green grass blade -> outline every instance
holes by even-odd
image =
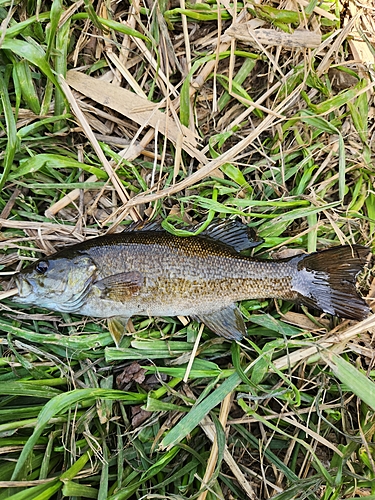
[[[101,179],[107,179],[107,174],[95,166],[79,162],[76,160],[56,154],[40,154],[30,158],[26,159],[20,162],[20,166],[18,169],[11,173],[10,177],[12,180],[34,174],[41,169],[46,166],[59,170],[60,169],[75,168],[84,170],[92,174]]]
[[[54,58],[54,66],[56,74],[61,75],[65,78],[66,76],[67,69],[68,47],[70,39],[69,35],[70,31],[70,18],[62,24],[62,26],[58,29],[55,41]],[[62,115],[65,110],[65,96],[58,91],[55,96],[55,100],[54,115]],[[61,129],[64,125],[64,121],[55,123],[54,130],[55,132]],[[58,13],[59,19],[63,11],[59,1],[59,8],[62,11]]]
[[[208,396],[200,403],[191,410],[174,428],[169,431],[162,441],[161,446],[170,448],[178,443],[186,437],[194,428],[198,426],[201,420],[230,393],[237,387],[241,381],[241,379],[237,373],[234,373],[219,386],[213,393]]]
[[[3,170],[0,179],[0,193],[3,188],[7,180],[12,167],[14,158],[19,144],[16,133],[16,123],[8,93],[8,89],[4,80],[0,75],[0,92],[2,105],[5,118],[7,134],[7,141],[3,164]]]
[[[330,367],[337,378],[344,384],[359,398],[363,401],[371,408],[375,411],[375,382],[366,376],[364,373],[340,356],[332,352],[322,352],[321,354],[322,358]]]
[[[53,496],[62,488],[62,483],[58,480],[54,480],[49,483],[36,486],[30,488],[26,488],[22,491],[14,494],[7,497],[7,499],[12,500],[48,500],[55,497]]]
[[[40,46],[33,45],[24,41],[15,39],[11,39],[9,40],[5,39],[0,48],[12,51],[20,57],[25,59],[39,68],[51,81],[55,86],[58,90],[60,88],[58,83],[47,61],[45,52],[43,50]]]
[[[46,12],[39,12],[38,15],[31,16],[24,20],[20,22],[11,23],[11,26],[7,28],[5,35],[5,40],[3,41],[8,41],[13,38],[21,34],[34,24],[37,22],[44,22],[50,20],[50,11]]]
[[[36,114],[40,114],[40,102],[33,83],[32,73],[29,65],[26,60],[21,60],[14,65],[14,70],[17,74],[17,78],[20,88],[23,100],[28,107]]]
[[[81,390],[75,390],[56,396],[45,405],[39,415],[37,423],[33,432],[23,449],[19,457],[12,476],[12,480],[16,480],[37,441],[51,418],[60,413],[67,410],[68,408],[73,407],[80,402],[90,399],[103,398],[103,399],[129,401],[129,398],[135,400],[142,401],[143,397],[135,397],[127,394],[121,391],[101,389],[83,389]]]
[[[59,31],[58,28],[61,16],[63,13],[63,5],[61,0],[53,0],[52,3],[50,13],[50,21],[46,29],[46,40],[47,44],[46,55],[46,59],[49,59],[54,47],[56,34]]]

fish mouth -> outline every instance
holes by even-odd
[[[15,300],[20,299],[26,298],[33,292],[33,288],[31,284],[28,281],[28,280],[23,277],[16,276],[15,279],[16,286],[18,290],[18,296],[14,297]]]

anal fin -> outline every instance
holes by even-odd
[[[108,319],[108,327],[112,338],[116,345],[118,348],[124,335],[126,331],[127,324],[130,318],[126,317],[122,317],[118,316],[120,317],[113,317]]]
[[[246,333],[246,328],[241,313],[235,304],[233,304],[216,312],[195,316],[209,328],[217,334],[229,340],[235,340],[240,341]]]

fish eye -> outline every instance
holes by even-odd
[[[36,266],[35,269],[38,274],[45,274],[49,267],[48,262],[44,261],[39,261]]]

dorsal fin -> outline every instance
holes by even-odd
[[[231,247],[238,252],[255,247],[261,244],[265,240],[259,239],[258,240],[254,230],[236,220],[227,220],[225,221],[216,219],[200,234],[202,235],[223,243]]]
[[[151,221],[147,220],[145,221],[133,222],[126,226],[125,227],[123,232],[142,231],[165,231],[161,225],[161,224],[160,220]]]
[[[199,236],[203,236],[220,242],[229,246],[238,252],[255,247],[263,243],[264,239],[259,239],[253,229],[236,220],[228,220],[214,219],[206,229],[199,233]],[[134,231],[154,231],[167,232],[162,226],[159,220],[148,222],[150,221],[133,223],[126,227],[125,232]],[[183,229],[184,237],[189,237],[188,233],[194,233],[199,230],[204,223],[200,223]]]

